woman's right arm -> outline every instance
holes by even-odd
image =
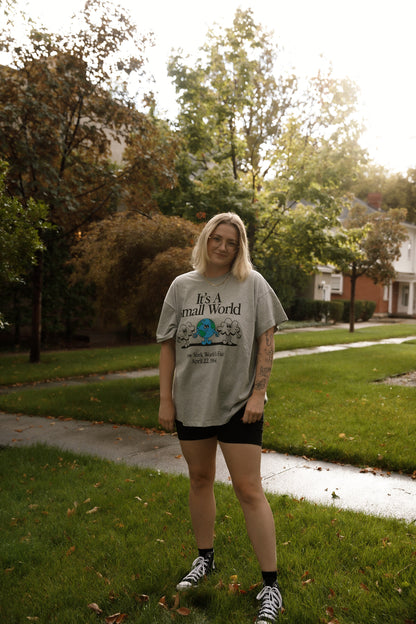
[[[174,432],[175,417],[176,413],[172,395],[173,379],[175,367],[175,340],[169,340],[161,343],[159,367],[160,393],[159,422],[163,429],[169,432]]]

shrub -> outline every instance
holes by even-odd
[[[362,320],[363,321],[368,321],[372,316],[374,312],[377,304],[373,301],[361,300],[355,300],[355,308],[354,321]],[[350,300],[339,300],[343,305],[343,314],[342,318],[343,322],[347,323],[349,322],[350,308]]]
[[[343,303],[338,301],[329,301],[315,300],[303,298],[297,298],[294,302],[290,311],[289,314],[290,319],[295,321],[312,320],[316,322],[322,322],[323,319],[326,322],[332,321],[334,323],[339,322],[342,318],[344,307]]]

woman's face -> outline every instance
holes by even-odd
[[[239,234],[237,229],[234,225],[226,223],[220,223],[207,240],[208,269],[224,273],[228,272],[231,268],[233,262],[238,252],[239,244]]]

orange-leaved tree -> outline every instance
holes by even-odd
[[[153,117],[137,109],[137,94],[131,92],[132,83],[139,85],[143,74],[146,40],[138,35],[126,12],[106,0],[90,0],[83,11],[74,18],[75,29],[64,35],[47,33],[44,28],[28,28],[28,35],[22,36],[13,26],[13,16],[10,12],[0,31],[0,48],[8,59],[7,65],[0,66],[0,152],[9,165],[6,182],[8,192],[26,207],[31,199],[41,201],[48,206],[48,219],[55,227],[47,232],[43,241],[45,251],[38,251],[32,279],[33,303],[32,341],[30,358],[34,363],[40,360],[44,255],[64,240],[69,244],[89,223],[107,216],[124,205],[133,183],[140,194],[140,210],[151,210],[153,189],[172,185],[174,178],[172,157],[174,142]],[[122,158],[128,147],[127,160]],[[128,51],[135,50],[135,57]]]
[[[191,249],[198,235],[199,226],[179,217],[168,217],[156,212],[146,215],[133,210],[117,213],[91,225],[74,248],[75,279],[79,278],[95,285],[97,311],[103,321],[109,323],[120,323],[133,326],[140,334],[153,335],[165,294],[173,278],[182,273],[190,270]]]

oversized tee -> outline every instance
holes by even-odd
[[[257,272],[253,270],[245,281],[239,281],[231,274],[208,280],[195,270],[179,276],[172,283],[165,298],[156,334],[158,343],[174,338],[176,355],[173,395],[177,419],[187,426],[208,426],[225,424],[247,401],[251,394],[255,379],[257,355],[257,339],[270,328],[276,329],[287,317],[275,293],[265,279]]]

